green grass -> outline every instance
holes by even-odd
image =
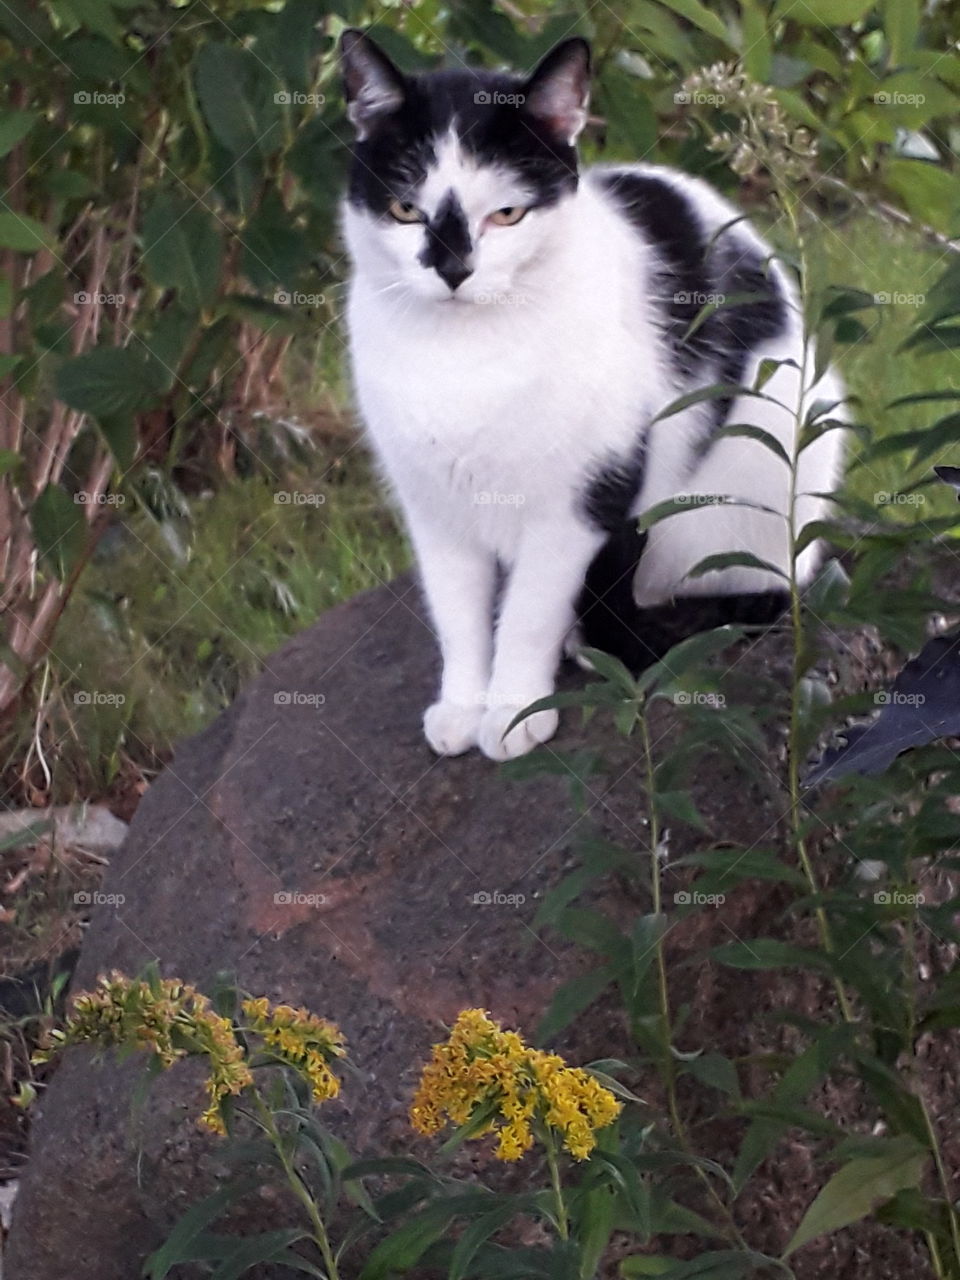
[[[857,315],[869,330],[866,338],[837,352],[837,359],[850,392],[857,400],[854,417],[869,426],[876,441],[900,432],[925,428],[957,406],[937,403],[888,408],[891,401],[916,392],[960,388],[960,351],[945,349],[924,356],[898,350],[920,320],[922,307],[902,299]],[[828,281],[894,297],[926,296],[946,266],[951,252],[919,239],[909,228],[902,228],[864,214],[836,226],[818,222],[812,237],[812,248],[823,256]],[[854,496],[874,504],[877,494],[895,492],[932,471],[934,463],[960,463],[960,444],[928,459],[919,470],[909,470],[903,454],[864,462],[862,449],[855,449],[847,487]],[[958,508],[952,491],[938,485],[921,491],[925,502],[896,508],[897,514],[909,519],[951,514]]]
[[[229,704],[244,681],[260,669],[264,658],[330,607],[394,576],[407,564],[407,552],[386,503],[372,481],[366,461],[354,451],[345,465],[331,469],[323,479],[287,478],[283,490],[322,493],[322,505],[276,503],[274,485],[259,477],[237,480],[216,493],[190,501],[189,515],[160,524],[145,512],[133,514],[102,547],[70,603],[55,639],[55,674],[62,687],[57,788],[61,796],[108,787],[124,754],[141,765],[164,758],[177,740],[198,730]],[[318,455],[315,476],[322,477],[326,468]]]

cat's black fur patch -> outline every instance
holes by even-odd
[[[466,264],[473,247],[465,214],[459,201],[451,191],[441,201],[436,214],[426,228],[426,243],[418,258],[424,267],[432,267],[453,287],[470,273],[471,268]]]
[[[502,73],[458,69],[402,77],[406,95],[399,109],[384,117],[367,138],[354,142],[348,192],[350,203],[384,217],[392,200],[408,201],[435,157],[435,143],[447,133],[455,118],[463,146],[481,162],[507,164],[529,184],[533,197],[531,207],[549,206],[577,188],[578,168],[576,149],[557,140],[540,120],[526,113],[514,99],[522,94],[525,79]]]
[[[714,236],[705,230],[693,206],[684,193],[669,182],[653,175],[614,171],[604,178],[605,185],[646,242],[652,245],[660,258],[652,304],[660,309],[673,363],[684,380],[696,377],[700,385],[741,383],[749,350],[784,332],[788,307],[775,277],[766,272],[764,260],[754,244],[738,233],[736,224]],[[722,307],[708,315],[692,335],[687,333],[709,298],[750,295],[742,301]],[[716,427],[726,422],[732,398],[724,397],[712,403],[713,421]]]
[[[782,591],[683,597],[663,605],[640,608],[633,599],[633,582],[648,536],[637,531],[635,520],[628,520],[612,534],[591,563],[576,605],[583,645],[617,656],[635,675],[665,655],[675,644],[697,633],[730,624],[769,626],[781,617],[789,604],[788,592]]]
[[[592,523],[610,534],[618,532],[630,514],[631,508],[642,487],[646,460],[646,439],[641,439],[629,455],[604,462],[595,469],[588,481],[582,497],[582,509]]]

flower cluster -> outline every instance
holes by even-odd
[[[561,1057],[529,1048],[518,1034],[504,1030],[483,1011],[475,1009],[461,1012],[447,1042],[434,1046],[432,1058],[425,1068],[409,1115],[414,1128],[425,1134],[437,1133],[446,1123],[476,1125],[473,1136],[494,1132],[497,1136],[496,1158],[506,1161],[518,1161],[533,1144],[535,1131],[547,1129],[558,1135],[566,1148],[576,1159],[586,1159],[596,1144],[596,1131],[614,1122],[622,1105],[586,1071],[566,1066]]]
[[[50,1032],[48,1047],[35,1054],[35,1061],[45,1061],[67,1045],[86,1043],[102,1048],[132,1048],[150,1051],[163,1069],[188,1056],[205,1057],[209,1072],[205,1087],[209,1102],[198,1123],[216,1133],[226,1133],[221,1106],[226,1097],[238,1095],[254,1082],[247,1048],[231,1021],[212,1011],[209,1000],[195,988],[176,979],[134,980],[116,972],[100,977],[95,990],[78,994],[64,1027]],[[339,1029],[304,1010],[282,1005],[272,1007],[266,998],[242,1002],[251,1025],[240,1030],[257,1034],[272,1060],[289,1065],[309,1080],[314,1099],[319,1102],[337,1095],[340,1084],[329,1068],[329,1061],[346,1053]]]
[[[85,1043],[104,1048],[132,1047],[153,1053],[163,1069],[188,1056],[206,1056],[210,1071],[206,1084],[209,1103],[199,1122],[217,1133],[225,1132],[220,1107],[224,1097],[238,1094],[252,1083],[252,1075],[230,1021],[213,1012],[208,999],[190,985],[175,979],[132,980],[116,972],[99,978],[96,990],[78,994],[64,1028],[50,1032],[51,1046],[36,1055],[37,1060],[45,1060],[54,1052],[70,1044]]]
[[[295,1009],[286,1005],[271,1006],[265,998],[243,1000],[242,1010],[250,1021],[250,1029],[262,1039],[267,1050],[274,1058],[294,1068],[309,1080],[314,1100],[320,1102],[338,1096],[340,1083],[329,1067],[330,1059],[343,1057],[346,1052],[342,1035],[336,1026],[312,1014],[302,1007]]]
[[[709,149],[725,156],[732,170],[745,178],[764,168],[794,180],[811,176],[817,149],[816,139],[807,129],[795,126],[788,121],[773,89],[755,82],[733,65],[719,63],[690,75],[683,83],[684,96],[693,103],[720,100],[726,113],[740,117],[740,132],[725,131],[712,134],[708,144]]]

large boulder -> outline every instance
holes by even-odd
[[[476,752],[452,761],[433,758],[421,737],[420,720],[436,681],[437,651],[414,583],[404,578],[335,609],[269,659],[263,673],[209,729],[185,745],[145,798],[103,888],[115,900],[94,914],[73,985],[85,988],[107,969],[139,973],[147,963],[208,989],[225,970],[250,992],[305,1005],[341,1025],[359,1071],[328,1115],[356,1153],[398,1152],[411,1146],[406,1114],[420,1064],[461,1007],[481,1006],[531,1035],[557,983],[592,961],[572,947],[533,928],[538,902],[570,865],[573,839],[592,825],[640,855],[647,842],[638,750],[598,717],[586,730],[570,715],[549,752],[589,743],[603,748],[605,769],[584,779],[581,807],[572,804],[568,779],[551,775],[514,780]],[[38,1107],[32,1151],[5,1260],[6,1280],[132,1280],[181,1211],[223,1175],[221,1144],[195,1127],[202,1106],[200,1076],[187,1065],[163,1076],[137,1108],[130,1108],[141,1064],[97,1063],[83,1051],[69,1052]],[[779,1007],[791,997],[764,973],[729,979],[689,965],[679,978],[694,1009],[685,1032],[690,1042],[741,1054],[770,1047],[748,1031],[743,1010]],[[748,789],[720,759],[692,775],[691,785],[717,836],[749,842],[771,831],[782,814],[775,787]],[[734,894],[709,923],[699,916],[669,935],[674,956],[710,941],[762,932],[782,906],[767,886]],[[752,1243],[775,1250],[812,1196],[818,1176],[806,1154],[792,1153],[788,1182],[747,1205]],[[600,1009],[559,1046],[581,1061],[623,1050],[623,1034],[615,1011]],[[854,1245],[829,1243],[797,1275],[840,1275],[856,1254]],[[786,677],[784,645],[774,638],[754,647],[741,661]],[[921,1272],[911,1248],[870,1265],[874,1278]],[[624,918],[650,905],[612,884],[605,905]],[[672,834],[672,853],[703,846],[704,837],[682,829]],[[275,1206],[265,1190],[262,1217],[268,1222]],[[670,733],[669,708],[659,731]]]

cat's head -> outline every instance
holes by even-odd
[[[589,85],[590,46],[577,37],[557,45],[527,78],[468,68],[405,76],[376,44],[358,30],[343,35],[341,50],[348,114],[356,131],[348,195],[348,237],[357,268],[372,274],[381,286],[431,302],[480,302],[521,289],[525,268],[543,257],[551,239],[559,207],[576,190],[578,178],[576,140],[585,122]]]

